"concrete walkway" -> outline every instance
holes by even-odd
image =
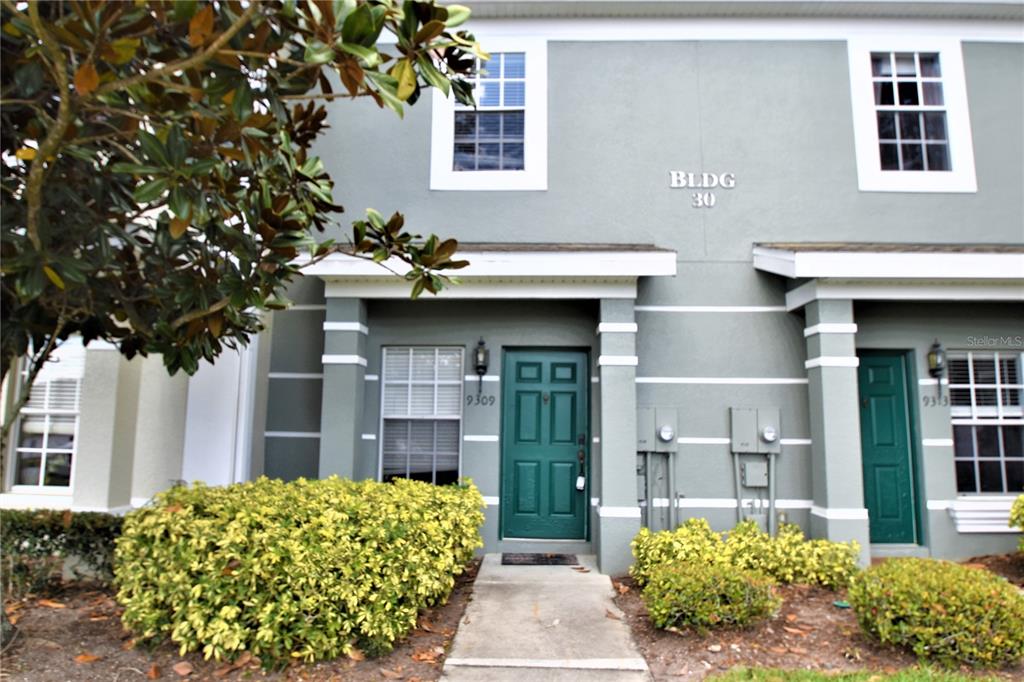
[[[474,585],[473,597],[466,610],[445,663],[442,678],[457,682],[481,680],[551,681],[580,680],[636,682],[650,680],[647,666],[632,642],[628,626],[621,619],[622,613],[613,603],[613,589],[610,578],[597,572],[593,557],[579,556],[580,561],[590,572],[584,573],[567,566],[502,566],[500,554],[488,554],[484,559]]]

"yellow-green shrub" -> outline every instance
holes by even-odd
[[[702,631],[712,627],[741,627],[768,616],[779,608],[781,601],[774,593],[774,580],[758,572],[738,569],[730,565],[680,561],[660,564],[652,570],[642,594],[653,624],[660,628],[690,626]]]
[[[267,664],[338,657],[358,646],[371,653],[384,653],[415,625],[418,610],[445,599],[454,585],[454,578],[482,544],[478,530],[483,521],[483,500],[475,486],[437,486],[406,480],[389,483],[332,479],[285,482],[266,479],[225,487],[177,487],[158,496],[153,504],[128,514],[115,554],[115,576],[124,622],[140,639],[170,639],[180,645],[181,652],[201,650],[206,658],[231,658],[245,650],[259,656]]]
[[[999,667],[1024,659],[1024,596],[1008,581],[988,571],[970,568],[946,561],[915,558],[901,558],[888,560],[863,572],[852,581],[848,596],[863,630],[884,643],[910,648],[919,658],[933,659],[945,665],[966,664],[977,667]]]
[[[798,526],[788,524],[782,526],[775,537],[763,532],[754,521],[744,521],[726,534],[714,533],[705,519],[690,519],[676,530],[653,533],[643,528],[631,543],[635,561],[629,572],[640,585],[644,585],[655,566],[670,561],[688,561],[709,564],[721,564],[757,571],[784,583],[819,584],[833,589],[847,585],[858,569],[859,546],[856,542],[840,543],[823,540],[807,540]]]
[[[1009,525],[1018,528],[1024,533],[1024,495],[1019,495],[1012,505],[1009,520]],[[1019,541],[1019,547],[1020,551],[1024,552],[1024,536]]]

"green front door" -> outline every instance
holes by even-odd
[[[563,539],[585,539],[585,526],[587,490],[577,490],[577,476],[585,475],[588,431],[588,362],[586,353],[573,351],[506,351],[503,362],[502,441],[502,487],[501,508],[503,537]]]
[[[877,543],[917,543],[915,516],[915,490],[910,441],[911,433],[907,401],[908,391],[905,355],[901,353],[864,352],[860,355],[859,376],[860,416],[862,440],[862,456],[865,504],[870,518],[870,541]]]

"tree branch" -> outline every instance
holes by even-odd
[[[243,28],[256,13],[260,5],[260,0],[250,0],[250,5],[235,21],[231,26],[227,29],[203,51],[187,59],[172,63],[141,74],[107,83],[96,90],[94,94],[99,94],[124,89],[137,84],[150,81],[198,66],[214,56],[229,40]]]
[[[171,323],[172,329],[177,329],[193,320],[208,316],[228,306],[231,301],[231,297],[224,297],[206,309],[193,311],[180,316]]]
[[[42,189],[46,160],[54,155],[71,121],[71,101],[66,59],[57,43],[43,25],[39,15],[38,2],[29,2],[30,19],[37,36],[55,63],[55,74],[60,93],[58,114],[46,137],[39,146],[37,153],[31,164],[26,185],[27,215],[26,233],[36,251],[41,251],[42,247],[39,235],[39,217],[42,200]]]

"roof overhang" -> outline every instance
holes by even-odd
[[[535,299],[572,298],[635,298],[637,278],[652,276],[675,276],[677,252],[648,245],[619,244],[599,245],[538,244],[502,244],[463,244],[454,258],[470,261],[467,267],[446,272],[459,280],[458,284],[445,287],[437,298],[531,298]],[[327,297],[409,298],[410,283],[402,278],[411,268],[396,258],[382,264],[342,254],[333,254],[327,258],[305,268],[304,273],[325,279]]]
[[[794,310],[815,299],[1009,301],[1024,301],[1024,245],[976,244],[882,244],[850,243],[836,244],[791,243],[787,244],[756,244],[753,250],[753,264],[756,269],[796,280],[809,280],[787,292],[787,309]]]

